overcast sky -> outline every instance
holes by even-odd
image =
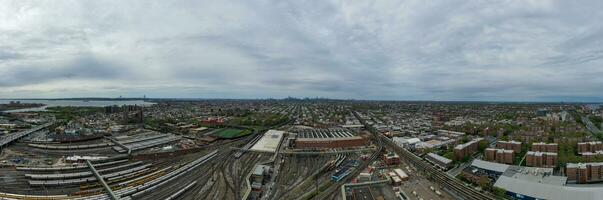
[[[125,96],[208,98],[326,97],[332,98],[421,100],[574,101],[603,101],[603,0],[567,1],[524,0],[510,1],[425,0],[291,1],[122,1],[45,1],[8,0],[0,2],[0,98],[110,97]]]

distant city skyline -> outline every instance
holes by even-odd
[[[242,99],[302,97],[318,97],[338,99],[464,101],[603,102],[603,22],[603,1],[472,1],[319,1],[310,3],[298,1],[182,1],[176,4],[164,1],[9,1],[0,3],[0,98],[131,97],[168,98],[221,98]]]

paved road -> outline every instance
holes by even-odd
[[[588,117],[582,116],[581,118],[582,122],[586,125],[586,127],[591,133],[596,134],[601,134],[601,130],[598,129]]]
[[[471,164],[471,162],[466,162],[459,165],[459,166],[448,171],[447,173],[454,177],[455,177],[461,173],[465,168]]]
[[[371,191],[370,187],[366,186],[368,187],[365,187],[354,189],[354,195],[353,195],[355,200],[374,200],[374,198]]]
[[[53,121],[37,126],[27,130],[17,133],[11,134],[7,136],[0,138],[0,147],[2,147],[9,144],[14,141],[23,137],[27,135],[45,128],[54,124],[54,121]]]

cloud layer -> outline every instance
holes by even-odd
[[[0,98],[30,97],[133,96],[215,98],[316,97],[367,99],[440,100],[581,101],[603,101],[603,11],[603,1],[557,1],[535,0],[509,1],[431,1],[411,0],[389,1],[184,1],[35,1],[14,0],[0,3]]]

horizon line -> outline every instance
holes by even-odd
[[[273,97],[255,98],[213,98],[191,97],[73,97],[51,98],[43,98],[37,97],[35,98],[0,98],[0,100],[84,100],[88,99],[93,100],[93,99],[100,100],[98,99],[111,100],[285,100],[289,99],[304,100],[325,100],[348,101],[364,101],[387,102],[462,102],[485,103],[549,103],[562,104],[566,103],[571,104],[603,104],[603,101],[528,101],[506,100],[420,100],[398,99],[358,99],[350,98],[346,99],[342,98],[309,97],[295,97],[277,98]]]

